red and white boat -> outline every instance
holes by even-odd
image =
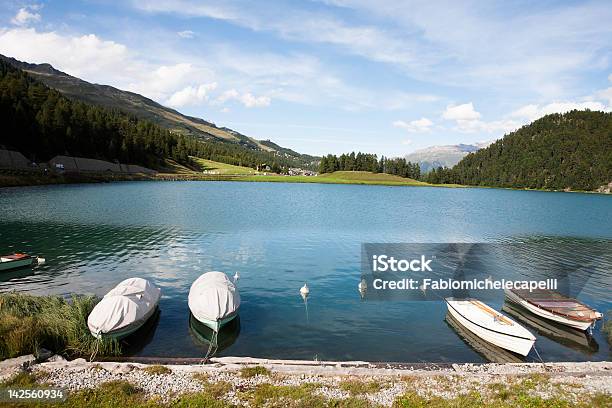
[[[577,300],[566,296],[558,292],[550,290],[505,290],[505,294],[508,300],[521,306],[538,316],[584,331],[593,326],[596,321],[602,317],[602,314]]]
[[[34,264],[43,263],[44,259],[31,256],[27,254],[19,253],[15,253],[13,254],[0,256],[0,271],[3,271],[20,268],[31,266]]]

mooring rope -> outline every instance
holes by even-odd
[[[543,365],[545,371],[548,371],[548,368],[545,363],[537,349],[534,343],[533,348],[538,358],[542,364],[542,367]]]
[[[213,335],[211,336],[211,340],[209,344],[209,347],[206,354],[204,358],[204,363],[207,363],[216,353],[218,349],[217,340],[218,342],[218,331],[213,331]],[[213,350],[214,347],[214,352]]]
[[[95,357],[96,357],[99,350],[99,346],[102,340],[100,339],[102,338],[96,338],[95,342],[95,346],[94,349],[91,354],[90,357],[89,362],[93,361]]]

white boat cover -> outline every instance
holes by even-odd
[[[195,318],[201,321],[205,320],[216,321],[229,317],[237,313],[240,306],[240,295],[234,283],[222,272],[213,271],[205,273],[198,278],[191,286],[188,298],[188,305]]]
[[[144,278],[130,278],[121,282],[109,292],[104,297],[93,309],[88,318],[88,327],[93,334],[103,334],[110,333],[133,326],[140,326],[149,318],[159,302],[161,290]]]

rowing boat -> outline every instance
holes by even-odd
[[[193,282],[188,295],[188,305],[192,314],[196,319],[216,332],[223,326],[232,320],[237,316],[240,305],[240,295],[235,285],[223,272],[212,271],[203,274]]]
[[[464,327],[448,312],[444,319],[448,324],[464,342],[468,344],[471,348],[490,362],[497,363],[519,363],[523,362],[523,358],[514,353],[510,352],[484,340]]]
[[[94,307],[88,318],[88,327],[92,335],[97,338],[107,337],[118,339],[126,337],[141,328],[154,314],[157,309],[161,295],[161,290],[144,278],[130,278],[121,282],[105,295],[103,299]]]
[[[566,296],[558,292],[550,290],[518,290],[505,290],[506,299],[523,307],[533,313],[539,316],[583,331],[593,326],[597,319],[601,319],[602,314],[577,300]]]
[[[15,254],[5,255],[0,257],[0,271],[3,271],[20,268],[31,266],[33,265],[37,258],[26,254],[20,253],[13,253]]]
[[[535,337],[525,328],[506,316],[498,312],[482,302],[475,299],[467,298],[462,299],[452,298],[445,298],[449,312],[454,319],[464,327],[482,339],[490,343],[502,348],[524,356],[528,354],[535,342]]]
[[[583,331],[546,319],[534,314],[516,303],[507,301],[503,304],[502,311],[511,317],[530,328],[534,329],[536,333],[545,336],[562,345],[585,353],[590,355],[598,351],[599,347],[594,338]]]

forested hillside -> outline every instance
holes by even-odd
[[[266,151],[291,160],[296,164],[303,166],[317,160],[318,158],[298,153],[289,149],[283,148],[269,141],[260,141],[228,128],[220,127],[209,121],[199,118],[185,115],[180,112],[160,104],[142,95],[133,92],[125,91],[111,86],[91,83],[58,70],[49,64],[33,64],[17,60],[13,58],[0,55],[0,60],[24,71],[34,78],[51,88],[60,91],[64,96],[93,105],[113,110],[119,110],[155,124],[174,133],[193,137],[199,140],[231,144],[251,150],[258,151]]]
[[[150,167],[158,167],[166,157],[188,164],[190,155],[232,164],[254,167],[263,163],[285,167],[302,165],[292,158],[270,152],[248,149],[240,145],[213,141],[204,142],[195,138],[171,132],[147,120],[143,120],[117,109],[109,109],[67,98],[57,91],[49,88],[20,69],[0,60],[0,118],[3,129],[0,144],[23,153],[32,160],[45,161],[58,154],[64,154],[139,164]]]
[[[452,182],[469,185],[526,188],[592,190],[612,180],[612,113],[589,111],[572,111],[564,114],[553,114],[545,116],[497,141],[486,148],[470,154],[463,159],[450,171],[441,171],[432,175],[441,179],[437,182]]]
[[[420,179],[421,173],[418,163],[412,163],[403,158],[385,158],[383,155],[379,160],[376,154],[371,154],[358,152],[357,154],[353,153],[338,156],[330,154],[321,158],[319,169],[319,173],[329,173],[337,171],[367,171],[377,173],[383,173],[395,175],[406,178]]]

